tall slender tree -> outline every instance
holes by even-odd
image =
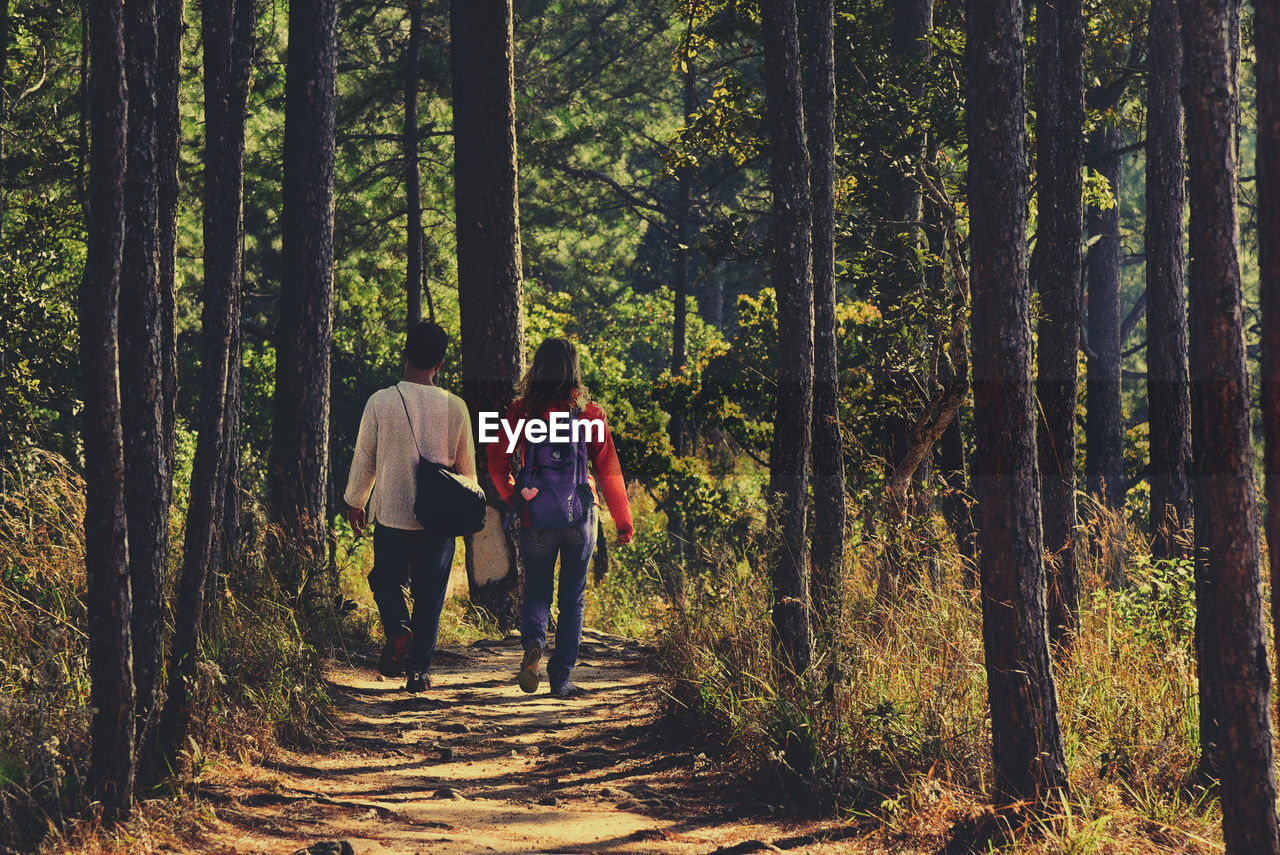
[[[1183,116],[1180,95],[1182,76],[1182,51],[1177,22],[1177,0],[1152,0],[1149,28],[1148,127],[1146,146],[1146,200],[1145,245],[1147,282],[1147,347],[1150,456],[1150,521],[1154,555],[1163,559],[1189,554],[1178,532],[1192,524],[1190,405],[1190,384],[1187,361],[1187,324],[1183,246],[1184,179]]]
[[[184,745],[190,724],[189,692],[195,678],[208,582],[217,564],[228,490],[227,481],[240,445],[230,434],[239,422],[233,408],[238,406],[238,332],[241,291],[241,233],[243,218],[243,170],[246,106],[253,47],[255,0],[205,0],[200,10],[203,43],[206,130],[203,234],[205,275],[202,318],[202,399],[185,534],[182,570],[175,604],[176,618],[168,670],[168,692],[160,724],[155,756],[149,759],[154,772],[162,772]]]
[[[87,15],[90,56],[88,124],[92,130],[87,217],[88,251],[80,292],[80,338],[84,403],[85,553],[92,714],[89,789],[111,819],[127,815],[131,808],[135,775],[134,691],[131,645],[131,597],[127,556],[124,459],[120,404],[117,327],[121,259],[125,224],[126,104],[123,0],[103,0],[88,5]]]
[[[460,323],[464,397],[471,409],[473,430],[478,430],[480,411],[505,412],[523,368],[524,342],[514,91],[513,23],[511,0],[453,0],[450,8],[455,154],[455,192]],[[485,530],[467,539],[466,562],[471,600],[503,617],[510,615],[517,572],[515,549],[501,531],[500,501],[492,487],[483,453],[477,459],[478,476],[492,502]]]
[[[815,323],[812,464],[814,499],[814,520],[812,539],[813,596],[815,615],[828,627],[833,625],[839,605],[838,587],[843,568],[846,516],[843,453],[838,407],[839,394],[836,331],[835,222],[835,134],[834,3],[830,0],[801,0],[801,52],[804,59],[804,116],[810,159],[810,191],[812,199],[812,267]]]
[[[1050,557],[1047,569],[1047,598],[1050,639],[1056,643],[1065,642],[1078,625],[1079,583],[1075,551],[1076,509],[1075,503],[1077,370],[1081,317],[1081,270],[1084,107],[1083,66],[1083,12],[1080,0],[1040,0],[1037,5],[1037,105],[1036,162],[1038,195],[1037,244],[1033,259],[1042,308],[1038,328],[1036,395],[1040,403],[1037,440],[1041,490],[1041,513],[1045,549]]]
[[[979,537],[983,629],[996,782],[1000,793],[1013,798],[1042,797],[1067,785],[1055,686],[1046,635],[1044,577],[1031,365],[1030,297],[1026,247],[1028,189],[1023,68],[1023,9],[1018,0],[969,0],[967,11],[969,182],[977,494],[982,520]]]
[[[1280,183],[1280,100],[1280,2],[1276,0],[1259,0],[1255,5],[1255,74],[1258,111],[1256,169],[1258,185],[1258,230],[1260,279],[1262,372],[1261,387],[1265,453],[1266,532],[1271,583],[1271,610],[1276,638],[1272,646],[1280,657],[1280,558]]]
[[[155,76],[155,124],[156,146],[155,164],[157,188],[157,270],[160,298],[160,338],[163,392],[162,433],[165,449],[166,467],[172,474],[175,460],[177,385],[176,320],[176,256],[178,211],[180,192],[178,173],[180,159],[181,129],[179,106],[184,8],[184,0],[157,0],[157,62]],[[172,479],[165,486],[167,504],[172,498]]]
[[[157,78],[157,28],[155,0],[131,0],[125,6],[126,80],[129,94],[125,194],[125,237],[122,254],[119,317],[120,373],[132,607],[132,648],[139,731],[153,723],[163,654],[164,580],[169,548],[169,501],[171,481],[164,430],[162,308],[157,262],[157,203],[155,82]]]
[[[289,7],[285,101],[284,160],[282,198],[282,274],[276,343],[276,369],[269,473],[270,501],[274,522],[301,550],[296,554],[304,560],[317,560],[324,555],[329,457],[330,348],[332,337],[336,47],[336,0],[293,0]]]
[[[407,321],[410,326],[422,319],[423,275],[423,241],[421,183],[419,152],[419,95],[421,68],[422,0],[409,0],[409,36],[406,51],[404,95],[404,134],[403,139],[407,217],[406,229],[407,247]]]
[[[809,152],[806,144],[797,15],[794,0],[765,0],[761,3],[775,243],[772,279],[778,302],[778,355],[777,408],[770,459],[771,530],[778,532],[778,543],[771,558],[774,638],[784,664],[798,675],[808,670],[813,658],[813,637],[811,631],[806,507],[809,482],[813,392],[814,314],[811,263],[812,225]]]
[[[5,155],[5,135],[7,116],[7,98],[6,87],[8,67],[8,49],[10,22],[9,0],[0,0],[0,238],[3,234],[3,220],[6,198],[5,188],[3,182]]]
[[[1279,853],[1270,705],[1271,678],[1262,614],[1259,550],[1238,245],[1237,181],[1229,35],[1230,0],[1181,0],[1179,5],[1184,57],[1183,100],[1187,126],[1196,130],[1187,136],[1190,274],[1189,299],[1195,499],[1196,615],[1202,766],[1221,780],[1224,842],[1231,855]]]
[[[1086,488],[1096,496],[1105,495],[1107,506],[1123,509],[1125,499],[1123,460],[1124,427],[1121,407],[1120,258],[1119,202],[1121,191],[1120,134],[1115,128],[1096,129],[1090,136],[1088,156],[1090,164],[1109,184],[1116,203],[1109,208],[1090,207],[1087,218],[1090,238],[1095,239],[1087,257],[1087,339],[1089,347],[1086,366]]]

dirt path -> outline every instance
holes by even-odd
[[[338,698],[338,731],[331,743],[305,753],[279,752],[267,764],[203,788],[218,819],[198,844],[203,851],[225,853],[289,853],[310,847],[313,853],[585,853],[691,853],[772,851],[827,852],[874,851],[866,842],[815,842],[848,838],[851,830],[833,822],[818,824],[771,819],[780,809],[760,802],[742,804],[723,800],[731,785],[702,758],[664,750],[652,725],[654,706],[648,652],[635,643],[586,630],[574,681],[591,692],[581,700],[557,701],[545,692],[525,696],[513,682],[520,652],[517,642],[484,642],[438,651],[431,691],[410,697],[399,682],[385,681],[374,670],[376,650],[361,651],[353,666],[335,664],[330,673]],[[345,841],[348,845],[316,846],[323,841]]]

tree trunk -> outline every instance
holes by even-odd
[[[176,331],[176,266],[177,222],[180,190],[178,173],[180,158],[181,132],[179,107],[184,0],[157,0],[157,63],[154,83],[156,103],[155,109],[157,207],[157,264],[160,300],[160,338],[162,373],[162,433],[167,471],[172,474],[175,463],[177,381]],[[166,504],[172,502],[172,478],[165,486]]]
[[[290,587],[302,585],[302,564],[323,558],[329,451],[330,352],[332,335],[336,42],[336,0],[293,0],[289,8],[282,202],[282,277],[276,339],[276,369],[270,466],[270,496],[273,519],[296,550],[284,574]]]
[[[674,279],[673,334],[671,369],[673,377],[681,376],[684,372],[687,356],[687,305],[691,282],[690,269],[692,235],[692,185],[694,178],[693,169],[686,165],[679,170],[675,215],[676,249]],[[668,425],[674,452],[677,456],[687,455],[687,424],[683,395],[678,397]],[[685,121],[689,122],[697,108],[696,92],[694,84],[693,59],[686,56],[686,68],[682,75],[682,110]],[[680,540],[680,548],[683,555],[683,529],[678,508],[674,516],[676,528],[673,532]]]
[[[1154,539],[1152,553],[1157,558],[1190,557],[1189,544],[1177,535],[1192,524],[1190,406],[1183,245],[1184,180],[1183,119],[1180,92],[1182,76],[1182,48],[1178,32],[1176,0],[1153,0],[1150,18],[1145,244],[1147,280],[1147,344],[1150,464],[1150,528]]]
[[[406,62],[405,90],[404,149],[407,214],[407,325],[411,327],[422,319],[423,273],[423,242],[418,110],[422,19],[422,0],[409,0],[409,34]]]
[[[523,368],[524,341],[514,96],[512,0],[453,0],[450,7],[455,153],[455,191],[460,322],[464,396],[471,410],[473,430],[478,430],[480,411],[505,412]],[[482,446],[477,445],[477,474],[491,501],[485,530],[467,539],[466,560],[471,601],[504,619],[513,613],[513,594],[518,575],[515,549],[500,527],[505,509],[492,486]]]
[[[1200,694],[1202,769],[1215,772],[1221,783],[1224,842],[1231,855],[1280,853],[1277,829],[1270,700],[1271,679],[1262,618],[1258,537],[1238,247],[1237,193],[1230,51],[1227,27],[1230,0],[1182,0],[1180,10],[1185,66],[1183,96],[1187,127],[1196,129],[1186,139],[1188,166],[1190,278],[1189,299],[1194,464],[1198,671]]]
[[[765,62],[766,98],[771,157],[772,206],[776,239],[772,280],[778,303],[778,358],[777,409],[770,460],[771,531],[777,532],[778,542],[772,557],[773,633],[783,667],[800,676],[812,663],[813,639],[810,624],[809,570],[806,519],[814,375],[814,312],[811,273],[811,237],[810,162],[806,145],[797,16],[794,0],[765,0],[761,3]]]
[[[9,8],[9,0],[0,0],[0,239],[3,235],[3,224],[6,196],[3,178],[5,173],[4,167],[5,157],[4,135],[7,118],[7,103],[5,86],[7,78],[8,65],[7,60],[10,15]]]
[[[1083,61],[1083,13],[1079,0],[1039,1],[1037,8],[1037,144],[1038,204],[1036,264],[1035,276],[1041,297],[1041,316],[1038,329],[1036,394],[1040,403],[1037,440],[1045,550],[1050,557],[1047,568],[1047,600],[1050,640],[1056,644],[1067,642],[1078,626],[1080,591],[1075,549],[1076,509],[1075,503],[1077,370],[1081,315],[1082,182],[1084,117]]]
[[[168,469],[164,425],[162,334],[162,303],[157,264],[157,192],[154,84],[157,48],[155,0],[130,0],[125,9],[126,79],[129,94],[125,194],[125,236],[122,254],[119,323],[121,407],[125,454],[125,480],[132,603],[132,647],[139,742],[144,743],[154,719],[163,653],[164,585],[169,543],[168,512],[172,478]]]
[[[1031,364],[1030,301],[1026,246],[1028,190],[1023,69],[1023,11],[1018,0],[970,0],[967,17],[969,78],[968,102],[970,231],[977,494],[982,519],[979,542],[984,640],[997,790],[1007,798],[1044,798],[1067,785],[1055,685],[1046,638],[1045,594]]]
[[[1091,494],[1105,497],[1107,506],[1121,510],[1124,505],[1123,448],[1124,430],[1121,412],[1120,276],[1119,202],[1121,190],[1120,158],[1117,152],[1121,143],[1119,131],[1103,128],[1093,131],[1089,143],[1089,164],[1109,182],[1117,203],[1108,210],[1091,209],[1087,214],[1090,238],[1098,238],[1089,251],[1087,265],[1087,330],[1089,347],[1086,369],[1086,487]]]
[[[846,516],[844,461],[838,406],[839,391],[838,376],[834,233],[835,225],[835,134],[834,3],[830,0],[801,0],[801,45],[803,58],[805,119],[811,163],[810,190],[812,201],[812,261],[815,329],[812,462],[814,501],[812,553],[814,612],[827,633],[839,623],[840,589],[843,576]]]
[[[80,338],[84,403],[85,556],[92,718],[89,793],[103,804],[107,819],[122,818],[130,813],[134,784],[135,706],[131,646],[131,599],[126,537],[125,480],[118,364],[117,324],[125,209],[126,139],[126,99],[123,2],[102,0],[89,5],[87,12],[90,45],[89,122],[93,135],[87,219],[88,252],[80,292]]]
[[[963,440],[962,412],[957,412],[940,438],[937,448],[937,468],[945,484],[945,492],[941,502],[942,510],[960,553],[970,562],[976,561],[976,533],[971,510],[971,489],[968,481]],[[965,572],[965,582],[972,587],[977,588],[976,574]]]
[[[234,399],[233,373],[238,371],[238,354],[232,345],[237,342],[241,285],[241,245],[244,137],[249,72],[252,58],[255,0],[205,0],[200,16],[204,46],[206,135],[203,235],[205,276],[202,319],[202,396],[198,439],[193,467],[180,582],[177,593],[175,629],[168,669],[168,691],[159,731],[154,771],[162,772],[182,751],[190,725],[190,688],[195,678],[208,581],[218,561],[230,451],[230,426],[239,423],[227,404]]]
[[[1255,71],[1258,117],[1256,167],[1258,186],[1258,233],[1260,280],[1262,372],[1261,391],[1265,447],[1266,530],[1271,584],[1271,609],[1276,636],[1275,651],[1280,656],[1280,587],[1280,183],[1280,100],[1280,0],[1260,0],[1255,5],[1256,66]]]

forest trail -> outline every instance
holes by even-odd
[[[277,750],[267,762],[210,780],[200,788],[218,818],[194,844],[200,851],[223,853],[349,853],[736,853],[780,851],[815,853],[885,851],[855,837],[855,829],[843,823],[769,818],[782,810],[758,801],[733,800],[734,783],[688,751],[670,751],[654,728],[651,648],[587,629],[574,681],[590,692],[580,699],[557,701],[545,691],[525,696],[514,683],[520,652],[518,638],[442,648],[437,654],[432,689],[420,697],[406,694],[402,681],[383,680],[375,671],[377,649],[352,650],[352,662],[331,663],[329,676],[337,698],[336,729],[325,744],[306,752]],[[316,845],[327,841],[345,841],[351,848]]]

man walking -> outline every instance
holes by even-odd
[[[475,479],[476,471],[470,417],[464,401],[434,383],[447,351],[448,335],[437,323],[421,322],[411,327],[406,338],[402,382],[372,394],[364,409],[345,495],[349,519],[358,536],[366,525],[365,504],[369,503],[368,518],[374,519],[374,567],[367,578],[380,614],[386,640],[378,668],[385,677],[398,677],[408,671],[406,690],[419,693],[430,687],[429,672],[455,548],[455,538],[427,533],[414,514],[417,466],[420,457],[451,467],[459,474]],[[411,617],[402,586],[409,584],[414,602]]]

